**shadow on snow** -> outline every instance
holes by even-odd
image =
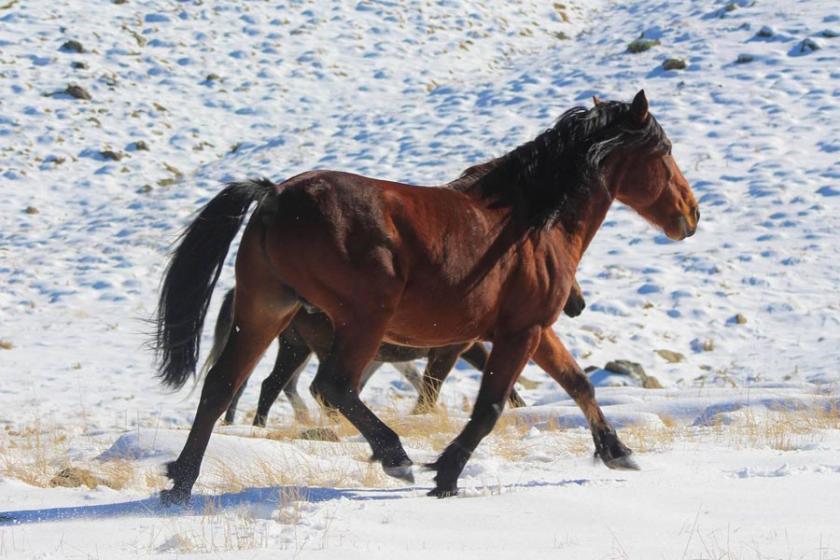
[[[260,488],[250,488],[240,492],[217,495],[194,495],[188,505],[167,507],[162,505],[158,496],[126,502],[85,506],[76,506],[0,512],[0,526],[19,525],[35,523],[78,520],[113,519],[127,517],[166,517],[204,515],[247,507],[274,510],[284,501],[283,496],[300,496],[300,500],[314,503],[345,499],[357,501],[376,500],[397,500],[425,494],[425,490],[415,487],[392,489],[341,489],[317,487],[275,486]],[[554,482],[534,481],[505,486],[509,488],[522,488],[580,486],[588,484],[590,480],[583,479]]]

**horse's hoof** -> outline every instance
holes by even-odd
[[[436,487],[436,488],[428,492],[426,496],[432,497],[436,497],[440,499],[445,498],[456,496],[459,492],[457,487],[441,488],[443,487]]]
[[[638,465],[630,455],[626,455],[613,458],[604,462],[608,468],[616,470],[631,470],[636,471],[640,470]]]
[[[415,481],[411,463],[405,465],[387,466],[383,465],[383,469],[386,474],[390,476],[404,481],[410,484],[414,484]]]
[[[160,493],[161,504],[165,507],[172,507],[188,505],[190,501],[190,492],[180,489],[175,488],[167,490],[162,490]]]

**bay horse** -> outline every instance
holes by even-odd
[[[297,314],[288,327],[278,338],[278,349],[274,366],[269,376],[262,382],[253,426],[265,427],[270,409],[282,391],[290,401],[296,421],[304,423],[311,422],[307,407],[297,390],[297,382],[312,353],[318,356],[319,361],[325,360],[332,346],[333,330],[328,316],[316,308],[311,308]],[[438,399],[440,388],[459,357],[481,372],[490,353],[480,342],[429,348],[419,348],[383,343],[361,376],[360,391],[383,363],[391,363],[417,391],[418,399],[411,414],[419,414],[432,410]],[[234,290],[230,289],[224,296],[216,321],[213,345],[202,369],[204,373],[217,362],[234,323]],[[563,311],[569,317],[578,316],[586,306],[580,285],[575,281]],[[227,409],[223,421],[228,424],[234,424],[238,402],[247,384],[247,379],[242,384]],[[523,407],[526,403],[513,387],[508,400],[511,407]],[[422,377],[411,361],[420,358],[429,358]]]
[[[671,143],[649,110],[643,90],[629,103],[611,101],[567,110],[550,129],[505,155],[470,168],[446,186],[423,188],[336,171],[308,171],[277,185],[267,180],[231,183],[205,205],[183,234],[166,270],[158,306],[156,345],[162,382],[178,388],[195,372],[202,324],[225,257],[253,202],[257,204],[242,236],[235,264],[235,324],[219,360],[207,374],[195,418],[181,454],[165,470],[174,485],[160,494],[163,504],[188,502],[213,427],[272,340],[288,326],[306,301],[327,313],[335,330],[330,354],[320,364],[310,390],[323,403],[345,416],[362,433],[387,475],[413,482],[412,464],[398,436],[359,399],[361,374],[382,342],[425,348],[487,339],[493,343],[471,416],[465,427],[428,468],[435,470],[433,497],[456,495],[458,478],[477,445],[495,426],[519,373],[530,358],[558,382],[578,404],[590,426],[597,456],[611,469],[639,468],[596,402],[593,386],[552,328],[567,299],[580,260],[615,199],[629,206],[675,241],[694,235],[699,219],[698,203],[671,153]]]

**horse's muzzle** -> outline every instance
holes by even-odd
[[[680,233],[679,239],[684,239],[692,236],[695,234],[699,221],[700,215],[699,208],[695,206],[691,211],[691,217],[681,216],[678,219],[678,230]]]

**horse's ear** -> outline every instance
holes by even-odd
[[[648,102],[644,90],[640,90],[633,99],[631,106],[631,112],[632,114],[639,124],[645,124],[649,117],[649,111]]]
[[[597,107],[602,104],[602,100],[597,96],[593,96],[593,102],[595,107]]]

